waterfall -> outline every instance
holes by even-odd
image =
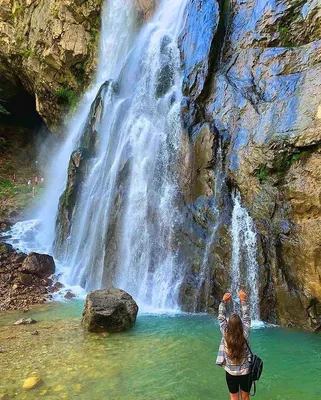
[[[162,0],[153,18],[138,33],[135,2],[131,0],[109,0],[103,8],[99,63],[96,76],[69,125],[69,132],[65,141],[53,159],[48,179],[49,184],[36,220],[18,223],[13,229],[13,237],[20,237],[21,250],[53,253],[53,246],[61,221],[56,224],[61,195],[68,184],[68,166],[71,154],[81,146],[91,112],[99,95],[101,103],[100,116],[94,126],[97,131],[97,147],[86,163],[84,178],[73,208],[68,233],[58,244],[59,256],[57,263],[65,275],[62,279],[71,285],[89,290],[101,288],[109,285],[117,286],[131,293],[141,306],[156,309],[177,309],[180,287],[185,275],[185,266],[179,264],[174,232],[180,224],[178,176],[178,163],[181,145],[182,125],[181,121],[182,75],[178,38],[185,21],[185,10],[188,0]],[[232,219],[232,291],[234,298],[243,285],[248,291],[254,319],[259,317],[257,245],[254,223],[241,203],[239,195],[235,195]],[[211,210],[213,219],[196,283],[193,307],[196,312],[202,296],[207,304],[211,287],[211,267],[209,262],[212,245],[215,241],[220,217],[219,204],[224,181],[221,149],[219,146],[215,171],[215,184]]]
[[[136,28],[134,2],[130,0],[110,0],[104,5],[102,15],[102,30],[101,34],[99,64],[95,79],[91,87],[85,94],[74,116],[71,120],[69,124],[67,137],[58,152],[53,158],[46,180],[50,183],[42,201],[42,207],[37,214],[37,221],[41,221],[41,228],[38,234],[35,236],[33,246],[44,252],[52,253],[52,246],[55,236],[55,229],[59,200],[61,194],[64,190],[67,180],[67,172],[70,155],[75,148],[83,131],[90,109],[99,89],[107,78],[113,78],[117,77],[126,57],[131,49]],[[21,230],[22,226],[17,228]]]
[[[86,174],[72,214],[70,234],[60,245],[58,264],[68,267],[67,282],[72,285],[78,285],[88,290],[101,288],[110,285],[118,286],[132,294],[140,305],[160,309],[178,309],[179,288],[183,278],[184,268],[177,264],[173,233],[175,225],[180,221],[177,207],[178,187],[177,167],[182,129],[181,122],[182,76],[178,37],[184,24],[186,0],[162,0],[154,16],[140,32],[136,32],[136,4],[131,0],[109,0],[103,10],[99,64],[95,81],[87,93],[70,125],[68,137],[53,161],[48,180],[50,184],[38,215],[41,224],[35,247],[51,253],[57,231],[55,230],[59,201],[68,181],[67,171],[70,155],[80,146],[93,103],[98,93],[101,93],[102,115],[97,123],[98,145],[95,154],[86,165]]]
[[[238,304],[238,293],[241,288],[244,288],[247,292],[249,296],[249,301],[251,308],[252,319],[259,320],[260,315],[259,310],[259,295],[258,291],[259,283],[259,266],[257,260],[257,241],[254,223],[247,211],[241,204],[240,194],[236,193],[233,197],[233,201],[234,205],[233,209],[231,230],[232,236],[232,263],[231,267],[232,279],[231,292],[233,296],[234,304]],[[239,308],[236,305],[236,310]]]

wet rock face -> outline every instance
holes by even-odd
[[[138,310],[137,304],[129,294],[122,290],[114,288],[106,288],[108,289],[93,291],[87,295],[83,314],[82,325],[90,332],[117,332],[127,330],[133,327],[135,323]]]
[[[22,84],[25,90],[35,95],[37,110],[52,131],[59,131],[63,116],[75,100],[77,95],[89,82],[96,63],[96,54],[100,23],[101,0],[80,1],[64,0],[22,1],[0,0],[0,45],[1,49],[0,66],[2,76],[8,84],[1,84],[2,88],[7,88],[14,94],[15,87]],[[10,96],[10,92],[1,94]]]
[[[67,238],[70,233],[74,208],[77,200],[80,196],[81,188],[87,172],[87,163],[94,156],[97,149],[99,137],[99,126],[103,110],[103,99],[110,85],[114,85],[110,90],[117,90],[117,85],[111,82],[107,81],[101,87],[92,105],[82,134],[79,141],[79,148],[71,154],[68,169],[68,175],[66,188],[59,201],[58,213],[56,225],[56,233],[54,246],[57,254],[61,253]]]
[[[76,203],[77,197],[80,193],[81,184],[83,182],[86,170],[86,163],[89,157],[85,149],[80,149],[73,152],[70,159],[68,169],[68,176],[66,188],[59,201],[58,214],[56,226],[56,233],[54,245],[57,255],[69,234],[71,229],[71,221],[74,208]]]

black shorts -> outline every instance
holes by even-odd
[[[250,392],[252,384],[249,374],[245,375],[241,375],[237,376],[231,375],[227,372],[226,373],[226,380],[228,388],[230,393],[235,394],[239,392],[241,390],[248,393]]]

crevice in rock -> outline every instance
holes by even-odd
[[[227,31],[229,11],[229,0],[219,0],[219,22],[217,30],[212,42],[209,54],[209,62],[208,73],[206,77],[202,91],[198,97],[196,101],[199,104],[204,104],[212,92],[213,77],[215,73],[218,69],[221,59],[222,51],[224,47],[226,31]]]

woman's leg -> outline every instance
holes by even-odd
[[[230,400],[240,400],[239,394],[240,394],[239,392],[237,393],[233,394],[235,393],[230,393]]]
[[[241,399],[244,400],[249,400],[250,398],[250,394],[252,383],[251,378],[249,374],[245,375],[240,377],[240,385]]]
[[[250,399],[249,392],[245,392],[241,390],[241,399],[244,400],[248,400]]]

